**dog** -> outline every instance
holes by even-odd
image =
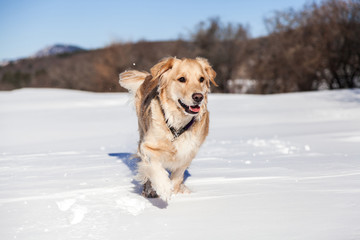
[[[209,128],[209,111],[207,110],[208,94],[210,90],[210,83],[217,85],[215,81],[216,74],[207,59],[198,57],[194,59],[170,57],[161,60],[150,69],[150,73],[133,70],[126,71],[120,74],[119,84],[128,90],[134,96],[140,137],[137,154],[140,159],[136,179],[143,184],[143,196],[149,198],[159,197],[168,202],[172,194],[191,192],[184,184],[184,173],[191,163],[208,134]]]

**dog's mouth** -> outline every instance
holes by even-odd
[[[199,113],[200,109],[200,106],[198,105],[189,106],[185,104],[179,99],[178,101],[181,106],[185,111],[186,112],[190,114],[195,114]]]

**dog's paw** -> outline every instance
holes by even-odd
[[[179,187],[174,189],[174,193],[177,194],[179,193],[184,194],[190,194],[191,192],[191,190],[183,184],[180,184]]]
[[[165,183],[160,184],[155,187],[156,192],[162,200],[166,201],[166,202],[170,200],[173,191],[173,187],[170,181]]]
[[[190,194],[192,192],[188,187],[183,184],[182,183],[180,190],[181,193],[186,194]]]
[[[143,186],[142,196],[146,197],[147,198],[157,198],[159,197],[155,190],[153,188],[150,181],[148,179],[147,181]]]

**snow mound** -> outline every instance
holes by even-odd
[[[136,216],[142,213],[147,206],[149,206],[149,203],[144,199],[140,199],[127,197],[123,197],[116,201],[117,205],[117,207],[132,215]]]

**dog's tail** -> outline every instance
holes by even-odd
[[[119,75],[119,82],[121,86],[129,90],[130,93],[135,94],[138,89],[144,81],[146,77],[150,75],[150,74],[146,72],[142,72],[135,70],[130,70],[124,72]]]

